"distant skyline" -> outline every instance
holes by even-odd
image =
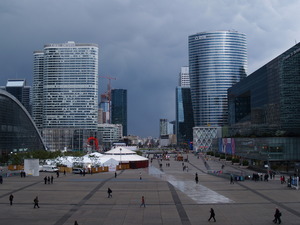
[[[0,86],[5,86],[8,79],[19,78],[25,78],[28,85],[32,86],[33,76],[33,51],[42,49],[45,44],[72,41],[79,43],[94,43],[99,45],[99,76],[109,76],[118,78],[111,81],[112,88],[127,89],[128,111],[128,134],[133,135],[159,137],[159,120],[165,118],[171,121],[175,119],[175,90],[178,85],[178,76],[182,66],[188,66],[188,36],[200,32],[219,30],[235,30],[246,34],[248,53],[248,74],[253,72],[292,46],[300,40],[299,16],[300,1],[258,0],[241,1],[237,0],[193,0],[189,1],[171,0],[160,1],[134,0],[117,0],[113,1],[97,0],[63,0],[59,1],[43,0],[2,0],[0,4],[0,27],[1,31],[0,54]],[[106,91],[108,80],[103,78],[99,78],[99,85],[100,93]]]

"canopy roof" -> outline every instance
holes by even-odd
[[[119,147],[115,147],[108,151],[103,154],[107,155],[136,155],[136,152],[129,149],[125,147],[117,146]]]

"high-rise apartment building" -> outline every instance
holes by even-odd
[[[246,36],[243,34],[236,31],[212,31],[210,32],[204,32],[190,35],[188,39],[189,51],[189,68],[191,91],[191,95],[193,107],[195,126],[205,126],[209,125],[216,126],[220,126],[227,124],[228,118],[227,93],[227,89],[231,87],[242,79],[246,77],[247,61]]]
[[[39,128],[43,130],[43,135],[47,144],[54,141],[59,142],[57,138],[51,135],[55,133],[62,138],[63,135],[62,145],[68,145],[66,147],[72,146],[73,141],[69,140],[71,135],[70,130],[77,130],[76,133],[86,133],[78,130],[90,130],[96,131],[98,122],[98,46],[95,44],[81,44],[72,42],[57,44],[48,44],[44,46],[44,50],[34,52],[34,71],[33,100],[33,117]],[[61,148],[60,144],[55,143],[55,148]],[[79,141],[84,142],[84,137]],[[79,146],[83,146],[82,142]]]
[[[112,89],[111,92],[111,123],[114,124],[121,124],[123,127],[123,135],[126,136],[127,136],[127,90],[123,89]]]

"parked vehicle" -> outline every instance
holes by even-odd
[[[57,172],[59,169],[54,165],[42,165],[41,167],[40,165],[39,171],[42,172]]]
[[[81,168],[72,168],[72,173],[76,174],[80,174],[83,173],[83,169]]]

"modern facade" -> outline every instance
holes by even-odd
[[[190,35],[188,39],[189,57],[189,70],[191,90],[191,94],[193,109],[195,126],[205,126],[209,125],[214,126],[222,126],[228,122],[227,89],[246,77],[247,63],[247,59],[246,38],[245,34],[240,33],[236,31],[212,31],[210,32],[204,32]]]
[[[168,135],[168,119],[160,119],[159,130],[159,135],[160,137],[164,135]]]
[[[300,66],[300,43],[292,47],[260,68],[232,87],[228,89],[229,119],[228,135],[224,138],[220,139],[214,143],[214,149],[222,153],[231,154],[240,157],[249,161],[251,166],[259,166],[264,169],[267,166],[280,171],[295,173],[300,171]]]
[[[193,132],[194,122],[192,105],[191,101],[191,97],[190,88],[188,87],[176,87],[176,123],[175,127],[176,131],[175,131],[177,139],[177,145],[184,147],[188,147],[193,141]]]
[[[121,124],[123,127],[123,135],[126,136],[127,136],[127,90],[123,89],[112,89],[111,92],[111,123],[114,124]]]
[[[101,145],[103,146],[104,150],[106,150],[110,149],[113,143],[118,142],[122,139],[123,135],[123,128],[121,124],[98,124],[98,139]]]
[[[198,152],[205,152],[212,151],[213,149],[213,143],[216,138],[221,138],[222,136],[222,128],[219,126],[215,127],[211,126],[204,126],[202,127],[193,127],[193,149]]]
[[[0,89],[0,125],[0,161],[6,162],[8,157],[11,153],[23,152],[39,150],[45,150],[46,148],[44,143],[40,135],[36,126],[28,112],[18,99],[6,91]]]
[[[42,130],[43,126],[43,82],[44,76],[43,72],[44,64],[44,51],[34,51],[33,56],[34,58],[33,75],[32,104],[32,117],[36,124],[39,130]]]
[[[228,90],[229,114],[229,123],[231,132],[230,136],[249,136],[251,135],[268,137],[281,136],[300,136],[300,48],[300,44],[297,44],[286,51],[256,71]]]
[[[43,51],[34,51],[34,60],[33,111],[33,118],[41,130],[44,139],[51,150],[59,150],[70,146],[73,148],[71,135],[75,133],[90,135],[89,134],[97,131],[98,117],[98,46],[95,44],[83,44],[72,42],[57,44],[45,44]],[[59,137],[55,135],[62,135],[62,133],[69,133],[65,135]],[[86,137],[82,136],[80,141],[84,141]],[[79,146],[84,146],[83,142]],[[56,142],[60,140],[60,144]]]
[[[7,82],[6,86],[2,88],[11,94],[19,100],[29,113],[30,115],[31,113],[30,92],[31,88],[31,87],[26,85],[26,80],[24,79],[9,79]]]
[[[190,87],[190,82],[189,71],[189,67],[187,66],[183,66],[185,67],[181,67],[181,70],[179,74],[179,85],[177,86],[184,87]]]

